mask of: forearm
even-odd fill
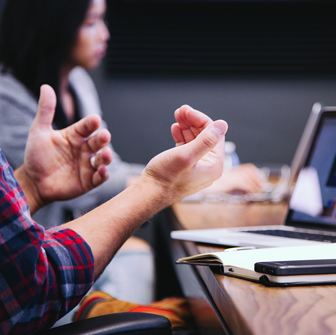
[[[156,213],[170,204],[175,200],[173,195],[167,196],[172,193],[164,189],[162,185],[150,177],[146,176],[142,176],[138,181],[116,196],[104,204],[85,215],[65,225],[80,234],[90,246],[95,260],[95,279],[97,278],[121,246],[133,232]]]
[[[197,136],[196,140],[166,151],[154,157],[148,164],[138,180],[114,198],[82,217],[66,225],[81,235],[90,246],[95,260],[95,279],[100,274],[116,252],[134,230],[160,210],[185,197],[211,185],[213,181],[219,178],[223,171],[224,145],[224,135],[227,129],[227,125],[223,120],[212,123],[201,133]]]

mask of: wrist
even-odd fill
[[[27,199],[31,214],[35,214],[34,213],[45,205],[38,191],[38,189],[29,176],[26,172],[24,164],[23,165],[14,171],[14,175],[17,180],[19,183]]]
[[[155,178],[151,176],[146,174],[142,174],[137,180],[134,184],[135,187],[140,188],[142,194],[146,194],[147,202],[153,206],[154,204],[153,210],[157,212],[169,206],[176,201],[177,197],[177,192],[173,189],[172,185],[167,182],[162,181]]]

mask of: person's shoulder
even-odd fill
[[[102,115],[99,99],[98,93],[96,89],[95,85],[89,74],[86,70],[81,67],[76,67],[69,73],[69,82],[77,97],[77,102],[78,102],[81,115],[83,117],[90,114],[95,114]]]
[[[0,77],[0,102],[4,100],[11,101],[21,105],[30,105],[35,109],[37,105],[37,100],[29,90],[18,80],[8,71],[3,72],[1,68]]]
[[[84,85],[89,87],[95,89],[95,86],[93,81],[91,77],[87,71],[84,68],[77,66],[70,72],[69,77],[69,82],[74,86],[80,85]]]

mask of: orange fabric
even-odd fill
[[[96,291],[87,296],[81,303],[79,309],[74,317],[74,321],[85,319],[108,314],[124,312],[139,312],[155,314],[167,317],[170,321],[173,327],[189,327],[191,323],[191,316],[188,301],[184,298],[170,298],[155,302],[148,305],[141,305],[134,303],[118,300],[104,292]]]

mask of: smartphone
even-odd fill
[[[283,261],[259,262],[255,263],[254,267],[256,272],[265,273],[265,274],[282,276],[283,275],[298,275],[321,274],[329,274],[336,273],[336,259],[319,259],[315,260],[305,260]]]

